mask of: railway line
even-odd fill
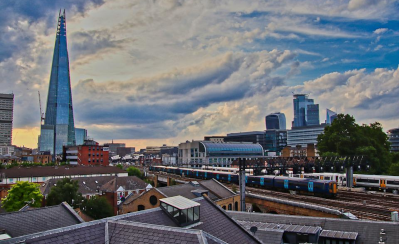
[[[382,221],[391,221],[391,211],[399,211],[399,196],[391,194],[368,194],[363,192],[347,191],[339,190],[336,199],[329,199],[306,195],[300,195],[254,187],[247,185],[245,190],[249,193],[274,197],[282,199],[331,208],[343,212],[350,212],[358,218],[360,219]],[[163,173],[159,176],[167,176],[182,180],[194,180],[198,181],[200,179],[183,177],[177,175]],[[228,188],[232,189],[234,184],[238,188],[235,184],[229,183],[222,183]]]

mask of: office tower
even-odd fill
[[[294,97],[293,101],[294,111],[294,119],[292,122],[292,127],[301,127],[311,125],[319,125],[319,108],[318,104],[314,104],[314,100],[313,99],[309,99],[307,94],[294,94],[293,97]]]
[[[307,113],[306,126],[318,125],[320,124],[319,117],[319,104],[308,104],[307,107]]]
[[[285,130],[286,128],[286,121],[285,114],[283,113],[277,112],[267,115],[265,118],[266,126],[266,130],[278,129],[279,130]]]
[[[335,119],[333,118],[336,118],[337,113],[329,109],[326,109],[326,124],[332,124],[333,120]]]
[[[41,126],[41,135],[39,138],[39,151],[49,151],[54,155],[63,153],[63,146],[68,146],[75,145],[75,133],[73,111],[69,66],[67,44],[65,14],[65,9],[64,12],[59,14],[54,51],[52,65],[47,101],[44,125]]]
[[[76,145],[78,146],[79,145],[83,145],[85,141],[86,139],[87,141],[87,130],[85,129],[79,128],[75,128]]]
[[[0,94],[0,146],[11,146],[12,142],[12,130],[13,114],[14,94]]]

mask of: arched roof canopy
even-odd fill
[[[205,152],[207,157],[214,156],[263,156],[263,148],[260,144],[246,143],[218,143],[207,141],[203,141],[199,143],[203,145],[203,148],[200,145],[200,150],[200,151]],[[204,149],[204,151],[201,150],[202,149]]]

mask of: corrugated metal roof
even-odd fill
[[[320,235],[320,237],[332,238],[339,239],[352,240],[356,240],[358,235],[358,233],[356,232],[349,232],[339,231],[327,230],[323,230]]]
[[[198,203],[183,197],[179,195],[179,196],[172,197],[160,199],[160,201],[172,206],[176,208],[181,210],[190,208],[198,206],[200,206],[200,204]]]

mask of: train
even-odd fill
[[[266,175],[260,176],[246,175],[245,178],[246,185],[255,187],[285,191],[294,191],[301,194],[307,194],[329,198],[334,198],[337,194],[337,182],[333,180],[324,180],[308,178],[299,178],[280,176],[276,176]],[[150,166],[150,171],[163,172],[194,178],[205,179],[215,179],[219,181],[239,184],[239,177],[237,173],[190,168],[185,168],[162,166]]]
[[[395,191],[397,192],[399,189],[399,176],[377,175],[353,174],[353,187],[363,187],[369,189]],[[338,173],[312,173],[310,174],[306,174],[294,175],[295,177],[304,178],[308,178],[326,180],[332,180],[336,181],[338,185],[346,186],[346,174]]]

